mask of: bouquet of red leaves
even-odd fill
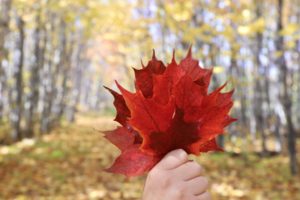
[[[175,60],[174,53],[171,63],[165,66],[163,62],[156,59],[154,50],[152,60],[140,70],[134,69],[135,75],[135,92],[129,92],[116,82],[121,94],[107,88],[111,92],[114,97],[114,102],[117,112],[115,119],[121,125],[114,130],[105,132],[106,138],[120,149],[121,154],[107,171],[115,173],[119,173],[128,176],[138,176],[148,171],[157,163],[169,152],[175,149],[184,149],[187,153],[198,155],[202,152],[215,151],[223,150],[216,144],[216,136],[223,134],[225,127],[234,121],[228,114],[233,105],[232,98],[233,90],[226,93],[220,93],[226,84],[223,85],[211,93],[207,93],[212,74],[212,69],[204,69],[199,66],[199,61],[192,58],[191,47],[186,57],[178,65]]]

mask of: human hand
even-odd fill
[[[179,149],[173,151],[169,153],[155,166],[152,169],[149,173],[145,185],[143,195],[143,200],[211,200],[210,194],[207,192],[208,186],[208,179],[203,176],[204,171],[201,166],[194,161],[189,161],[187,153],[183,149]]]

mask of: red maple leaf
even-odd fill
[[[208,94],[208,88],[213,70],[208,69],[204,69],[199,66],[199,61],[192,58],[191,48],[186,56],[178,65],[173,57],[172,62],[166,66],[160,61],[156,59],[154,51],[152,60],[140,70],[134,69],[136,81],[135,82],[136,91],[132,93],[125,89],[116,82],[121,94],[107,88],[111,92],[114,97],[114,102],[117,112],[115,120],[123,125],[114,130],[106,132],[106,138],[121,150],[121,154],[107,171],[115,173],[119,173],[128,176],[138,176],[148,171],[166,154],[170,151],[179,148],[183,149],[188,153],[198,155],[202,152],[215,151],[223,150],[216,144],[216,136],[224,133],[224,128],[235,120],[228,115],[229,112],[233,105],[232,98],[233,91],[226,93],[220,93],[226,84]]]

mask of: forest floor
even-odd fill
[[[116,148],[107,142],[99,131],[110,129],[115,126],[111,118],[79,116],[75,124],[69,125],[65,124],[38,140],[24,140],[11,146],[0,146],[0,199],[74,199],[100,199],[111,200],[130,199],[134,200],[140,199],[145,177],[127,179],[120,175],[116,175],[103,172],[104,168],[108,167],[119,153]],[[289,199],[293,200],[300,199],[300,177],[291,177],[288,166],[288,157],[280,155],[267,158],[262,158],[252,153],[242,153],[237,156],[227,153],[209,153],[195,159],[204,166],[211,181],[211,192],[215,200],[232,200],[236,199],[255,200],[278,200]]]

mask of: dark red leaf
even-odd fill
[[[218,145],[215,138],[212,138],[214,139],[208,141],[202,145],[200,146],[199,151],[200,152],[218,151],[222,151],[224,150],[220,147]]]
[[[136,80],[135,84],[137,90],[141,90],[141,91],[146,98],[151,97],[153,94],[153,76],[155,75],[162,74],[165,70],[166,69],[162,61],[156,59],[155,55],[155,51],[153,49],[153,53],[152,60],[150,60],[146,67],[139,70],[138,69],[134,69],[135,76]]]
[[[118,128],[112,131],[109,131],[105,132],[105,137],[112,143],[116,146],[122,151],[126,150],[126,149],[134,144],[135,140],[135,134],[131,131],[124,127],[118,127]]]
[[[139,145],[134,145],[122,152],[120,156],[118,157],[110,168],[106,169],[106,171],[114,173],[123,174],[130,177],[131,176],[138,176],[143,174],[151,169],[161,158],[162,157],[150,156],[144,153],[140,150]]]
[[[116,108],[117,113],[115,119],[113,119],[121,124],[121,125],[126,126],[126,122],[128,117],[130,117],[130,113],[129,109],[128,109],[124,99],[122,95],[119,94],[113,90],[109,88],[105,87],[106,89],[110,91],[114,98],[114,103],[113,103]]]

